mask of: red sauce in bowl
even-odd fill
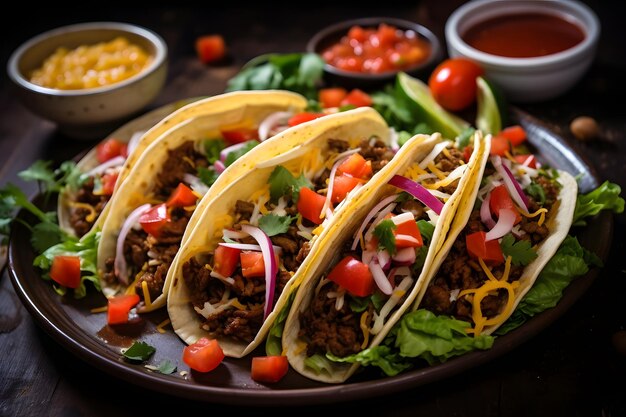
[[[366,28],[359,26],[352,26],[347,35],[343,36],[340,40],[324,49],[321,54],[325,61],[329,64],[343,70],[348,71],[374,74],[409,69],[427,60],[431,53],[431,44],[412,30],[402,31],[391,25],[381,24],[376,28]]]
[[[507,57],[521,58],[538,57],[558,53],[573,47],[583,41],[585,33],[579,26],[555,15],[535,13],[527,13],[523,14],[512,14],[488,19],[471,27],[462,35],[462,39],[471,46],[486,53]]]

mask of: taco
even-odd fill
[[[429,281],[421,289],[412,309],[425,309],[436,315],[450,316],[469,323],[466,333],[475,336],[492,334],[509,318],[521,300],[532,286],[546,264],[556,252],[571,228],[578,190],[576,180],[565,171],[537,169],[534,157],[520,158],[495,156],[490,157],[480,181],[481,186],[476,195],[467,195],[451,227],[450,235],[432,265]]]
[[[345,382],[360,366],[351,361],[358,353],[380,344],[394,324],[412,305],[424,283],[436,254],[443,245],[452,220],[463,205],[463,198],[467,192],[478,187],[476,183],[488,155],[488,146],[479,131],[473,134],[473,155],[465,162],[463,149],[435,134],[425,141],[418,141],[419,135],[407,142],[399,151],[394,162],[384,169],[376,185],[353,202],[351,211],[338,220],[342,225],[317,255],[315,264],[298,290],[286,320],[282,338],[282,348],[294,370],[311,379],[329,383]]]
[[[106,221],[102,221],[102,232],[98,250],[98,271],[104,296],[110,297],[123,292],[136,292],[142,301],[138,311],[149,311],[165,305],[164,286],[171,263],[186,234],[195,224],[193,213],[202,209],[203,205],[240,175],[251,168],[259,156],[246,159],[245,154],[258,145],[261,156],[289,149],[283,144],[267,147],[259,141],[287,127],[284,123],[287,116],[302,110],[305,102],[301,96],[285,92],[244,92],[218,96],[195,103],[182,110],[193,111],[194,116],[173,125],[143,151],[125,180],[114,193]],[[137,152],[144,143],[145,136],[138,145]],[[205,108],[204,113],[198,111],[198,106]]]
[[[226,356],[241,357],[249,353],[262,341],[277,315],[286,303],[291,287],[296,287],[310,268],[317,264],[317,251],[327,243],[326,237],[335,233],[337,219],[344,217],[340,213],[352,211],[352,200],[378,182],[377,177],[394,158],[395,153],[390,140],[390,131],[380,114],[370,108],[360,108],[331,115],[296,127],[275,136],[270,142],[292,144],[292,150],[272,158],[261,158],[253,170],[244,174],[207,205],[177,258],[167,303],[173,330],[189,345],[204,337],[217,339]]]
[[[107,205],[113,193],[121,184],[146,148],[171,128],[184,121],[200,117],[218,120],[222,120],[226,131],[222,135],[235,141],[245,138],[244,133],[251,138],[249,128],[257,127],[262,117],[275,112],[287,110],[298,112],[303,110],[306,105],[306,100],[297,94],[279,91],[268,92],[240,92],[221,95],[197,101],[199,99],[188,99],[152,111],[128,123],[114,132],[88,153],[77,163],[78,173],[59,194],[58,203],[58,213],[59,225],[70,234],[81,237],[95,226],[101,227],[106,217]],[[244,123],[256,126],[245,126],[245,130],[232,130],[228,125]]]

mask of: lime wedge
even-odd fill
[[[496,134],[500,132],[505,122],[502,116],[506,115],[506,106],[504,102],[503,97],[497,88],[483,77],[478,77],[476,81],[477,83],[477,106],[476,127],[487,134]]]
[[[406,104],[416,118],[416,124],[420,122],[424,122],[434,129],[442,134],[446,138],[453,139],[461,133],[469,124],[457,116],[450,113],[438,104],[432,96],[427,85],[420,80],[412,77],[405,73],[401,72],[397,75],[396,90],[399,96],[403,97]]]

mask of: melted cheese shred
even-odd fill
[[[142,280],[141,285],[144,298],[145,307],[150,308],[152,304],[147,282]]]
[[[361,345],[361,349],[365,349],[368,345],[369,341],[369,337],[370,331],[369,333],[368,318],[368,310],[364,311],[360,318],[360,323],[359,321],[361,331],[362,331],[364,339],[362,344]]]
[[[97,214],[94,207],[89,204],[80,202],[71,201],[70,200],[69,205],[74,208],[80,208],[85,209],[89,211],[89,213],[85,218],[86,221],[91,223],[95,221]]]
[[[470,294],[473,295],[471,300],[472,306],[472,319],[474,323],[474,328],[467,329],[467,333],[474,333],[475,336],[479,336],[483,330],[485,326],[497,325],[503,322],[509,317],[512,312],[515,300],[515,291],[520,285],[518,281],[511,283],[507,281],[510,270],[511,256],[506,259],[504,275],[501,280],[496,279],[493,274],[480,258],[479,263],[489,279],[480,287],[475,289],[469,289],[461,291],[458,296],[459,298]],[[493,291],[504,288],[508,294],[506,304],[500,313],[494,317],[489,319],[484,316],[482,312],[481,303],[484,298],[489,295],[493,295]]]
[[[545,217],[548,210],[545,208],[541,208],[536,211],[537,212],[531,213],[527,213],[523,210],[517,210],[521,213],[520,214],[528,218],[532,218],[538,216],[536,215],[540,215],[540,217],[538,221],[538,226],[542,226],[545,221]]]
[[[164,327],[171,323],[171,320],[168,318],[159,323],[156,327],[156,329],[159,333],[163,334],[167,331],[164,330]]]
[[[431,172],[437,176],[440,180],[445,180],[447,176],[440,170],[435,166],[434,162],[430,162],[427,166]]]
[[[93,314],[102,313],[108,311],[108,305],[107,305],[100,307],[91,309],[90,312]]]

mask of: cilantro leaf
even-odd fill
[[[296,178],[285,167],[278,165],[272,172],[268,180],[270,187],[270,197],[273,202],[277,202],[280,197],[290,195],[296,203],[299,195],[300,188],[307,187],[311,189],[312,185],[306,177],[302,174]]]
[[[204,141],[204,148],[205,154],[209,163],[212,164],[217,161],[220,157],[220,153],[226,146],[224,140],[220,139],[211,139]]]
[[[380,113],[390,126],[394,126],[398,130],[403,130],[409,132],[413,131],[414,119],[412,116],[410,111],[397,96],[394,87],[389,85],[382,91],[377,91],[371,94],[374,109],[375,109]]]
[[[251,140],[246,142],[245,142],[243,146],[227,154],[225,159],[224,164],[227,168],[229,166],[242,156],[248,152],[259,144],[259,142],[255,140]]]
[[[145,361],[157,350],[151,346],[144,342],[136,342],[129,348],[123,352],[123,356],[128,359],[132,361]]]
[[[432,239],[434,233],[435,227],[433,224],[428,221],[424,220],[418,220],[417,223],[421,235],[423,239],[424,245],[425,246],[429,244]]]
[[[168,360],[164,360],[157,366],[156,370],[162,374],[166,374],[167,375],[171,374],[176,371],[177,367],[177,366]]]
[[[54,170],[50,167],[53,161],[48,161],[38,160],[29,167],[29,168],[18,173],[18,176],[25,181],[40,181],[44,186],[44,190],[52,190],[56,188],[56,183]]]
[[[202,167],[198,167],[198,176],[203,183],[210,187],[217,179],[219,175],[215,170],[208,168]]]
[[[472,127],[468,127],[461,131],[461,133],[456,137],[455,141],[458,149],[463,150],[466,146],[470,145],[470,140],[476,130]]]
[[[296,217],[288,216],[279,216],[271,213],[260,217],[258,226],[269,236],[274,236],[283,233],[287,232],[292,221],[296,219]]]
[[[380,222],[374,229],[373,233],[378,239],[379,247],[386,249],[389,254],[392,255],[396,253],[395,236],[393,232],[397,227],[393,221],[389,219],[385,219]]]
[[[66,185],[70,185],[74,189],[78,189],[82,183],[86,178],[78,167],[74,161],[64,161],[58,169],[51,169],[52,161],[48,161],[38,160],[25,170],[18,173],[18,176],[25,181],[37,181],[43,193],[48,194],[55,192],[60,192]]]
[[[524,190],[527,194],[531,196],[540,206],[544,205],[546,201],[546,196],[543,187],[538,184],[533,182],[527,186]]]
[[[67,233],[60,228],[58,224],[51,222],[41,222],[32,227],[32,232],[31,239],[30,239],[32,247],[40,254],[49,248],[63,241],[68,238]]]
[[[511,232],[503,237],[500,246],[505,257],[511,256],[512,257],[511,261],[513,265],[520,266],[524,266],[528,264],[537,257],[537,253],[533,250],[529,241],[523,240],[516,242]]]

